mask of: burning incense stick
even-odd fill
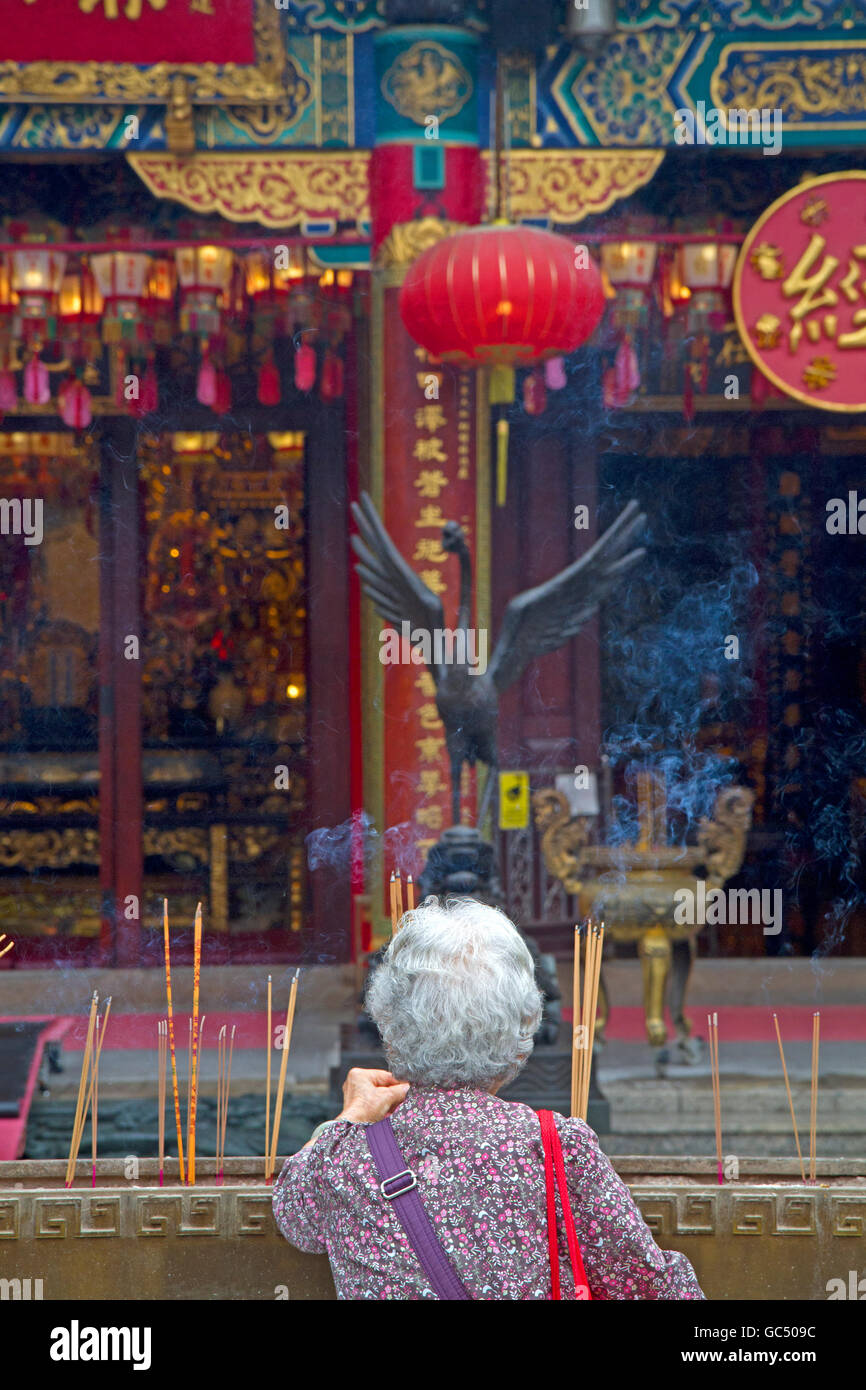
[[[265,1153],[265,1178],[267,1182],[270,1148],[270,1122],[271,1088],[272,1036],[272,978],[269,974],[267,982],[267,1046],[266,1050],[267,1066],[266,1095],[266,1130]]]
[[[818,1073],[819,1051],[820,1013],[816,1011],[813,1015],[811,1090],[810,1121],[810,1180],[813,1184],[816,1180]]]
[[[200,902],[196,909],[194,931],[193,998],[192,1031],[191,1092],[191,1116],[189,1120],[189,1133],[187,1149],[188,1163],[188,1181],[191,1186],[195,1184],[196,1117],[198,1080],[198,1024],[202,935],[202,910]]]
[[[80,1122],[86,1087],[98,1001],[98,995],[95,991],[92,996],[85,1047],[84,1052],[69,1155],[66,1173],[65,1186],[70,1187],[77,1155]]]
[[[227,1025],[223,1025],[219,1030],[217,1044],[217,1091],[216,1124],[215,1161],[215,1180],[218,1184],[221,1165],[221,1122],[223,1098],[224,1075]]]
[[[188,1019],[188,1060],[187,1083],[186,1124],[186,1149],[188,1157],[190,1146],[190,1127],[192,1103],[192,1081],[193,1069],[192,1064],[193,1042],[193,1032],[192,1015]]]
[[[407,897],[407,910],[414,910],[415,906],[415,888],[413,876],[409,874],[406,879]]]
[[[165,1122],[166,1082],[167,1052],[167,1024],[166,1020],[159,1020],[158,1025],[158,1104],[159,1108],[158,1117],[159,1143],[159,1184],[161,1188],[164,1184]]]
[[[773,1018],[775,1026],[788,1101],[790,1110],[796,1147],[800,1165],[802,1181],[806,1182],[805,1172],[791,1090],[777,1015],[773,1013]]]
[[[282,1055],[271,1139],[271,1146],[268,1181],[273,1179],[275,1166],[284,1093],[288,1058],[290,1046],[297,991],[300,970],[297,969],[292,981],[282,1044]]]
[[[573,1118],[578,1115],[579,1089],[581,1074],[581,1055],[580,1044],[581,1034],[580,989],[580,971],[581,927],[576,924],[574,930],[573,989],[573,1022],[570,1113]]]
[[[389,885],[390,895],[390,907],[392,926],[392,935],[397,933],[398,928],[398,918],[396,900],[396,878],[394,872],[392,872]]]
[[[99,1063],[111,1006],[111,995],[106,1001],[101,1030],[98,1043],[93,1054],[93,1060],[91,1080],[92,1108],[92,1134],[91,1138],[92,1158],[92,1188],[96,1186],[97,1131],[98,1121],[98,1085]],[[86,1119],[87,1107],[85,1107],[85,1121]]]
[[[592,932],[593,940],[593,952],[588,1016],[587,1021],[587,1037],[586,1058],[580,1114],[582,1119],[587,1120],[589,1094],[593,1056],[600,974],[604,940],[604,922],[594,927]]]
[[[228,1059],[223,1089],[222,1106],[222,1133],[220,1149],[220,1156],[219,1179],[221,1184],[223,1180],[229,1096],[230,1090],[231,1071],[236,1025],[233,1024],[228,1049]]]
[[[179,1169],[180,1183],[185,1183],[185,1170],[176,1061],[171,986],[169,932],[167,900],[164,900],[164,949],[166,973],[167,1015],[169,1046],[171,1061],[173,1091],[178,1147]]]
[[[708,1018],[711,1072],[713,1088],[715,1132],[719,1184],[723,1184],[722,1133],[721,1126],[720,1087],[720,1077],[718,1043],[718,1017],[716,1012]]]

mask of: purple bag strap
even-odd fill
[[[380,1178],[379,1188],[384,1199],[392,1205],[410,1243],[439,1299],[449,1301],[472,1300],[443,1250],[418,1193],[416,1174],[407,1167],[393,1130],[389,1116],[378,1122],[365,1127],[366,1139]]]

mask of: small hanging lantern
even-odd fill
[[[11,252],[11,287],[18,298],[16,318],[20,328],[20,335],[27,341],[42,338],[54,339],[57,331],[57,304],[67,257],[65,253],[53,251],[43,246],[32,245]]]
[[[151,257],[146,288],[141,310],[151,325],[153,341],[164,346],[172,342],[174,335],[173,307],[177,283],[177,276],[174,261],[165,257]]]
[[[254,332],[269,338],[281,327],[285,330],[288,325],[288,307],[290,294],[303,281],[305,273],[304,247],[292,246],[277,246],[271,252],[255,251],[246,254],[243,267],[245,291],[252,302]]]
[[[145,341],[147,337],[143,314],[143,303],[146,295],[150,265],[150,255],[123,248],[91,256],[90,262],[97,286],[105,302],[103,321],[103,340],[108,343]]]
[[[705,333],[722,330],[727,319],[728,296],[738,252],[736,245],[707,242],[687,244],[681,247],[677,259],[677,275],[688,293],[686,301],[688,330],[695,333]]]
[[[180,326],[183,333],[215,334],[220,331],[224,300],[230,288],[233,268],[233,253],[229,248],[206,244],[183,247],[174,252],[181,292]]]
[[[611,309],[611,318],[617,330],[632,334],[646,327],[658,247],[654,242],[638,240],[603,244],[601,252],[603,271],[614,293]]]

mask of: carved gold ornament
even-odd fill
[[[377,264],[384,268],[406,267],[425,251],[444,238],[466,229],[462,224],[432,217],[427,217],[409,222],[395,224],[378,249]]]
[[[664,159],[664,151],[648,150],[562,151],[513,150],[502,161],[508,213],[513,219],[547,217],[553,222],[563,224],[575,223],[590,215],[605,211],[614,203],[649,183]],[[492,156],[485,152],[483,157],[489,169]]]
[[[473,88],[471,77],[455,54],[432,39],[414,43],[408,50],[399,54],[382,78],[381,89],[385,98],[398,114],[422,126],[429,115],[436,116],[441,123],[458,113],[470,98]]]
[[[288,231],[305,219],[332,218],[341,222],[368,221],[368,151],[301,153],[291,152],[201,153],[187,159],[160,153],[128,153],[126,159],[154,196],[173,199],[200,214],[217,213],[233,222],[255,221],[267,227]]]

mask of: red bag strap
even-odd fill
[[[544,1152],[547,1202],[548,1240],[551,1267],[552,1299],[561,1300],[558,1245],[558,1233],[555,1204],[554,1176],[558,1187],[565,1225],[568,1249],[574,1280],[576,1299],[591,1300],[592,1296],[586,1275],[578,1242],[568,1192],[562,1148],[553,1112],[538,1111]]]
[[[553,1119],[552,1112],[546,1111],[539,1111],[545,1170],[548,1238],[549,1256],[551,1271],[552,1300],[561,1300],[558,1243],[558,1231],[555,1200],[555,1175],[552,1146],[549,1134],[549,1126]]]

